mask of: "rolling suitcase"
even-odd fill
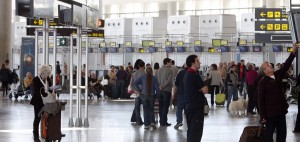
[[[240,141],[238,142],[262,142],[264,141],[262,133],[264,129],[263,126],[248,126],[246,127],[245,127],[242,134],[240,138]]]
[[[215,102],[217,106],[222,106],[220,105],[224,106],[225,102],[225,94],[220,93],[216,95],[216,97]]]
[[[41,134],[42,138],[46,140],[47,141],[54,141],[58,140],[60,142],[61,138],[61,112],[60,112],[55,115],[50,115],[47,117],[46,118],[44,114],[42,117],[41,122]]]

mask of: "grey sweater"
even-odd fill
[[[157,72],[155,76],[156,76],[161,87],[161,90],[159,91],[163,91],[170,92],[171,94],[172,88],[173,74],[173,70],[171,68],[164,66],[160,68]]]

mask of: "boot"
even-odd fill
[[[39,138],[39,133],[35,131],[33,131],[34,142],[41,142]]]

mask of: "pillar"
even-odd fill
[[[172,16],[177,15],[177,2],[175,1],[170,1],[168,2],[167,3],[168,17]]]
[[[12,30],[11,32],[12,18],[12,1],[10,0],[1,0],[0,3],[0,24],[0,39],[1,43],[0,50],[1,50],[0,55],[0,60],[1,66],[7,58],[8,59],[11,60],[12,54],[11,48],[12,50],[11,43],[11,36]],[[12,64],[11,61],[9,65],[10,69],[12,67],[11,64]]]

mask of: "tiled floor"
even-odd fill
[[[186,124],[177,131],[173,127],[176,122],[175,110],[170,110],[168,117],[173,126],[167,127],[158,127],[154,129],[145,130],[143,126],[139,126],[130,123],[130,119],[133,108],[133,100],[119,100],[113,101],[104,99],[104,100],[95,100],[89,100],[89,128],[84,128],[68,127],[69,111],[69,105],[67,105],[66,110],[62,112],[62,132],[67,135],[62,140],[62,142],[182,142],[186,141]],[[0,99],[0,142],[32,142],[32,135],[33,107],[26,101],[20,98],[19,101],[11,100],[1,94]],[[238,142],[244,127],[248,125],[256,125],[259,118],[254,116],[238,117],[231,117],[226,111],[224,107],[214,107],[210,112],[208,117],[205,118],[204,134],[202,140],[204,142]],[[287,137],[287,142],[293,142],[300,141],[300,134],[291,133],[294,127],[294,114],[297,113],[296,105],[291,105],[287,117],[287,128],[288,132]],[[64,100],[68,100],[68,95],[64,94],[60,97]],[[75,105],[73,108],[75,115]],[[83,110],[81,114],[85,114]],[[72,120],[76,120],[75,116]]]

